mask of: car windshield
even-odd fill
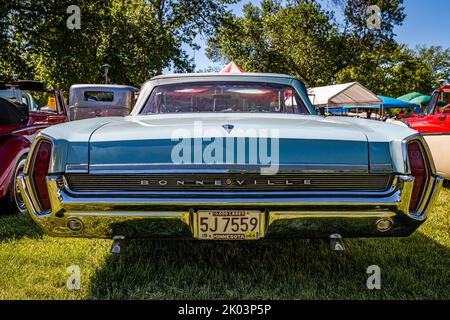
[[[54,93],[31,91],[24,91],[14,88],[10,88],[12,89],[0,90],[0,98],[5,99],[14,104],[20,107],[26,107],[29,111],[34,112],[57,112],[57,99]]]
[[[8,100],[13,103],[22,103],[23,95],[21,90],[15,89],[7,89],[3,90],[0,90],[0,98],[3,98]]]
[[[49,112],[52,113],[58,112],[58,108],[57,99],[55,93],[49,92],[41,92],[27,91],[25,95],[24,101],[26,101],[26,104],[30,106],[31,111],[47,113]]]
[[[428,114],[433,114],[450,113],[450,90],[447,90],[443,92],[437,92],[433,95],[432,100],[428,108],[427,113]]]
[[[271,84],[249,83],[213,83],[194,83],[158,86],[153,91],[140,114],[170,113],[192,113],[201,112],[234,113],[252,112],[259,113],[276,113],[309,114],[308,110],[294,88],[290,86]]]

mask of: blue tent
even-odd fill
[[[378,97],[383,101],[382,105],[359,106],[345,106],[341,108],[337,108],[329,109],[329,112],[336,113],[343,113],[351,109],[388,109],[405,108],[409,108],[413,109],[417,113],[421,113],[422,111],[419,105],[407,102],[397,99],[383,96],[379,95]]]
[[[422,111],[419,105],[393,98],[379,95],[378,97],[383,100],[383,106],[379,105],[375,107],[378,108],[389,109],[404,108],[409,108],[413,109],[417,113],[421,113]]]

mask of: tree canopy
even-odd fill
[[[437,47],[422,47],[414,51],[395,40],[395,26],[402,24],[405,17],[403,0],[334,0],[335,10],[341,10],[343,18],[337,19],[334,13],[324,9],[319,1],[307,0],[298,0],[283,2],[272,0],[263,0],[260,5],[247,4],[241,17],[230,15],[224,18],[209,41],[207,53],[212,60],[225,62],[233,60],[248,71],[288,73],[300,78],[309,86],[315,86],[354,81],[360,82],[379,94],[396,97],[410,91],[429,92],[438,85],[437,78],[449,79],[450,51]],[[374,4],[380,8],[380,28],[368,28],[368,19],[372,13],[367,10],[368,6]]]
[[[66,89],[73,83],[101,82],[103,78],[102,65],[106,63],[112,66],[109,76],[113,82],[130,84],[138,86],[151,76],[169,67],[177,71],[190,71],[193,67],[193,61],[183,49],[183,45],[195,46],[194,38],[200,34],[209,36],[219,22],[219,17],[227,15],[227,5],[236,0],[77,0],[76,5],[80,7],[81,17],[81,29],[69,29],[66,24],[70,16],[66,9],[74,2],[69,0],[0,0],[0,79],[10,81],[16,78],[34,78],[45,82],[50,85]]]
[[[247,71],[287,73],[301,79],[310,87],[358,80],[376,93],[396,97],[410,91],[429,92],[440,84],[439,80],[450,78],[450,50],[438,46],[409,48],[396,40],[395,27],[402,24],[405,18],[403,0],[331,0],[332,8],[325,9],[318,0],[263,0],[258,4],[245,4],[242,15],[237,16],[230,11],[229,5],[239,0],[77,0],[81,15],[81,29],[71,29],[66,26],[70,15],[66,10],[73,2],[69,0],[0,0],[0,80],[33,79],[44,81],[48,85],[67,90],[71,84],[104,82],[102,64],[111,64],[109,75],[111,82],[139,86],[150,77],[169,68],[177,72],[194,71],[194,62],[185,49],[189,47],[197,49],[196,38],[201,35],[208,40],[207,54],[212,60],[227,63],[233,60]],[[381,9],[380,14],[368,10],[369,6],[375,4]],[[373,20],[380,22],[377,28],[372,28],[367,24]],[[212,66],[204,70],[216,70]]]

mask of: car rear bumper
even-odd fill
[[[410,176],[400,175],[395,177],[392,187],[384,193],[331,194],[281,193],[223,193],[219,196],[213,197],[182,195],[175,196],[149,195],[102,195],[81,196],[69,190],[60,176],[49,176],[47,180],[52,208],[50,212],[41,213],[28,177],[22,174],[19,178],[19,187],[32,218],[50,235],[64,237],[109,238],[124,236],[128,238],[171,238],[194,239],[198,236],[196,219],[198,210],[216,210],[220,209],[237,210],[260,210],[263,214],[261,236],[265,238],[291,237],[306,238],[325,238],[332,234],[337,233],[345,237],[401,237],[410,235],[427,219],[441,188],[443,180],[440,176],[432,176],[420,213],[410,214],[409,207],[414,178]],[[390,221],[393,227],[388,230],[380,230],[377,226],[380,221]],[[72,221],[77,222],[80,229],[74,230],[69,227]]]

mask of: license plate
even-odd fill
[[[261,218],[261,212],[257,211],[235,210],[218,210],[214,211],[197,211],[197,225],[198,229],[197,238],[201,240],[256,240],[260,238]]]

